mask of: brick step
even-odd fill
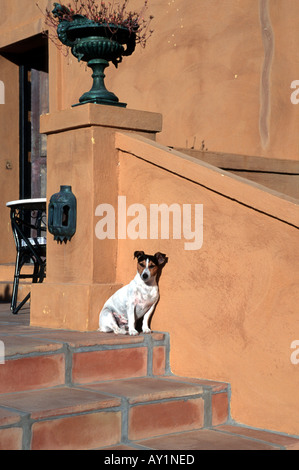
[[[0,366],[0,412],[3,416],[0,427],[0,445],[27,448],[94,448],[107,445],[116,445],[124,441],[149,438],[165,432],[193,430],[213,423],[226,422],[228,415],[228,385],[195,379],[176,378],[171,375],[169,364],[169,338],[167,333],[154,332],[150,335],[126,336],[92,332],[84,333],[75,331],[46,329],[28,326],[22,314],[16,316],[2,314],[0,318],[0,338],[5,348],[5,363]],[[97,438],[82,438],[81,433],[88,435],[93,428]],[[146,416],[146,427],[143,423]]]
[[[101,382],[71,387],[60,387],[16,393],[0,394],[0,449],[57,450],[73,449],[86,450],[148,438],[167,433],[202,429],[205,423],[213,421],[213,416],[218,422],[220,414],[224,423],[227,419],[227,384],[201,382],[197,379],[177,379],[172,377],[148,377]],[[213,401],[212,397],[214,393],[223,395],[223,400]]]
[[[105,456],[111,456],[111,451],[119,451],[115,456],[116,458],[122,455],[121,451],[144,450],[168,451],[171,450],[171,454],[164,454],[160,462],[169,463],[193,464],[194,456],[191,451],[210,450],[299,450],[299,438],[283,434],[242,426],[235,424],[227,424],[218,426],[191,431],[166,434],[154,438],[141,440],[137,441],[127,442],[117,446],[111,446],[98,449],[105,451]],[[159,460],[151,451],[144,462],[159,464]],[[174,451],[189,451],[183,453],[182,457]],[[124,455],[131,455],[126,452]],[[138,457],[139,462],[142,457]],[[156,454],[161,456],[160,452]],[[128,463],[128,459],[124,462]],[[187,454],[189,457],[187,461]]]
[[[217,449],[298,448],[299,439],[274,433],[254,435],[249,428],[231,426],[229,411],[230,386],[226,383],[172,375],[169,364],[169,334],[158,332],[134,337],[92,332],[84,333],[75,331],[46,329],[29,326],[29,313],[23,312],[16,316],[10,314],[8,305],[0,304],[0,344],[4,346],[5,364],[1,364],[0,350],[0,450],[32,449],[71,449],[162,450],[171,449],[184,450]]]
[[[226,394],[225,384],[207,385],[207,381],[177,378],[156,378],[122,379],[117,381],[88,384],[83,387],[60,387],[34,391],[0,395],[0,450],[105,450],[107,455],[112,455],[108,451],[137,450],[189,450],[299,450],[299,438],[277,433],[224,423],[217,426],[204,426],[204,421],[213,420],[214,414],[219,421],[219,413],[225,419],[223,407],[217,408],[218,401],[210,408],[213,394]]]
[[[120,400],[109,396],[69,387],[61,387],[42,390],[0,395],[0,450],[75,449],[91,449],[104,444],[117,444],[121,438],[121,421]]]
[[[5,364],[0,366],[0,393],[18,392],[65,385],[82,384],[98,381],[153,375],[160,376],[169,371],[168,358],[169,341],[167,333],[154,333],[150,335],[128,336],[116,336],[112,334],[95,332],[83,333],[74,331],[42,329],[28,326],[18,322],[22,318],[20,314],[14,323],[0,323],[0,340],[4,343],[5,351]]]
[[[85,389],[107,394],[124,400],[126,417],[123,427],[124,439],[132,441],[151,437],[171,432],[179,432],[193,429],[197,429],[214,424],[223,423],[228,420],[228,392],[229,384],[174,376],[164,376],[162,377],[148,377],[88,384]]]

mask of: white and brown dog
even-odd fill
[[[153,256],[147,255],[142,251],[135,251],[134,256],[138,260],[136,277],[128,284],[122,287],[111,296],[104,305],[100,313],[99,320],[99,331],[104,332],[113,332],[116,334],[121,334],[138,335],[138,331],[134,328],[137,320],[143,317],[142,326],[142,333],[151,333],[148,323],[152,313],[159,298],[159,291],[157,281],[157,275],[160,269],[166,261],[166,255],[159,252]]]

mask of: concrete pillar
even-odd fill
[[[161,131],[162,118],[159,114],[102,105],[89,104],[41,116],[41,133],[47,134],[47,203],[52,195],[59,191],[61,185],[70,185],[77,199],[77,230],[70,242],[59,244],[48,231],[47,238],[47,277],[43,284],[32,285],[30,322],[32,326],[88,331],[97,329],[99,311],[106,299],[121,286],[116,284],[117,238],[112,240],[97,240],[95,233],[96,218],[95,213],[97,205],[105,203],[111,204],[117,213],[118,189],[118,152],[114,144],[116,131],[135,132],[154,140],[157,132]]]

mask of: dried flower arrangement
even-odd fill
[[[144,48],[147,41],[154,31],[149,27],[154,16],[145,17],[146,10],[148,9],[148,0],[144,0],[144,4],[142,8],[139,12],[135,11],[127,11],[129,0],[124,0],[120,2],[113,0],[108,2],[102,1],[98,2],[95,0],[73,0],[65,5],[60,2],[54,4],[56,12],[46,9],[44,14],[47,33],[48,37],[60,48],[61,44],[57,37],[57,27],[61,21],[73,22],[79,14],[97,24],[102,24],[109,27],[111,33],[116,32],[117,27],[121,26],[128,29],[130,33],[134,33],[136,44],[140,44]]]

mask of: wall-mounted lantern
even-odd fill
[[[51,234],[54,235],[54,239],[61,243],[64,242],[70,241],[76,230],[76,207],[77,205],[76,198],[72,192],[71,186],[64,185],[59,187],[61,191],[51,196],[48,211],[48,229]]]

